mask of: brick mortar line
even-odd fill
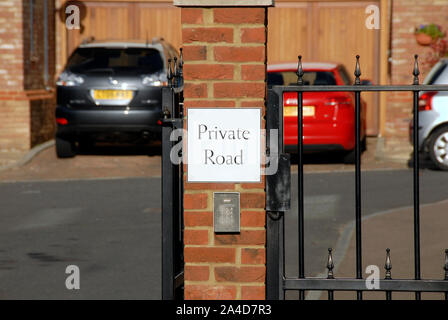
[[[233,29],[233,43],[236,44],[241,44],[241,34],[240,27],[237,26],[239,25],[235,25]]]
[[[233,79],[199,79],[197,80],[186,80],[186,83],[197,84],[208,84],[206,85],[217,83],[234,83],[236,82],[231,80]],[[248,83],[257,83],[262,84],[266,83],[266,82],[258,80],[250,80],[234,79],[245,84]],[[251,98],[254,99],[256,98]],[[263,98],[258,98],[261,99]]]
[[[256,47],[265,47],[266,43],[260,42],[244,42],[238,43],[231,41],[233,42],[223,42],[225,41],[217,42],[196,41],[192,41],[194,42],[185,43],[181,46],[200,46],[221,47],[235,47],[235,44],[238,44],[238,47],[243,47],[247,48]]]
[[[189,247],[196,248],[208,248],[206,249],[213,248],[233,249],[261,249],[265,248],[265,245],[253,245],[247,244],[249,245],[239,244],[213,244],[215,245],[210,244],[198,245],[187,244],[186,246],[185,244],[185,248]],[[262,230],[265,231],[264,227]]]
[[[240,29],[244,28],[255,29],[262,28],[266,28],[265,24],[257,23],[218,23],[214,22],[210,23],[205,23],[205,20],[204,23],[200,24],[182,23],[182,29],[189,28],[223,28],[234,29],[238,28]]]
[[[203,24],[206,25],[210,25],[214,23],[214,10],[211,8],[202,8],[202,12]]]
[[[261,100],[266,100],[263,98],[245,98],[247,97],[231,98],[211,97],[209,98],[185,98],[184,101],[197,101],[195,100],[202,101],[210,101],[214,100],[221,101],[237,101],[239,100],[244,101],[253,102]],[[195,108],[193,107],[186,107],[189,108]],[[257,183],[261,183],[259,182],[254,182]],[[209,182],[205,182],[203,183],[207,183]],[[192,183],[194,182],[189,182]]]
[[[204,208],[200,208],[202,209],[184,209],[184,212],[210,212],[210,209]]]
[[[241,64],[234,63],[234,72],[233,77],[235,81],[242,81],[242,69]]]
[[[186,63],[184,64],[197,65],[248,65],[253,66],[260,65],[266,65],[266,63],[262,61],[256,62],[258,61],[236,62],[223,61],[209,60],[189,60],[184,62]]]
[[[186,65],[185,64],[190,65],[205,65],[209,66],[218,65],[218,66],[223,65],[230,66],[228,65],[237,66],[242,66],[246,65],[251,66],[263,66],[267,65],[264,62],[260,61],[261,62],[247,61],[248,62],[240,61],[233,62],[229,61],[225,61],[207,60],[191,60],[193,61],[188,61],[184,62],[184,67]]]
[[[257,282],[237,282],[223,281],[219,281],[211,282],[210,280],[206,281],[192,280],[185,280],[186,285],[187,284],[198,285],[215,285],[234,286],[252,286],[256,284],[258,285],[256,286],[264,286],[265,284],[265,280],[261,280]]]
[[[206,262],[200,263],[194,262],[196,263],[187,263],[184,265],[188,266],[192,266],[203,267],[208,266],[214,269],[214,267],[232,267],[245,266],[254,267],[252,266],[261,267],[266,267],[266,264],[253,264],[249,265],[243,264],[237,265],[234,263],[210,263]]]
[[[185,226],[184,229],[187,230],[209,230],[213,227],[207,226]]]

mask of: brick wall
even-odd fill
[[[413,67],[413,56],[416,52],[420,57],[420,68],[421,72],[420,81],[423,82],[424,78],[429,71],[430,67],[424,64],[425,57],[430,53],[431,49],[427,47],[423,47],[417,44],[414,37],[414,28],[422,24],[426,24],[435,23],[441,25],[444,30],[448,32],[448,0],[393,0],[392,34],[392,47],[391,84],[411,84],[413,79],[412,73]],[[409,154],[411,151],[411,146],[408,140],[408,128],[409,122],[412,116],[412,93],[388,93],[387,111],[385,133],[387,154],[391,156]]]
[[[217,184],[193,184],[185,183],[184,207],[185,229],[185,299],[265,299],[265,195],[264,182],[254,184],[235,184],[231,183]],[[184,75],[185,83],[184,94],[188,117],[188,107],[264,107],[266,92],[266,8],[182,8],[182,30],[184,54]],[[241,232],[237,234],[224,234],[216,235],[213,230],[213,194],[217,191],[236,191],[241,193]]]
[[[23,41],[22,32],[23,34],[22,15],[22,0],[4,0],[0,2],[0,83],[2,83],[1,90],[20,90],[23,86],[23,54],[22,49]]]
[[[44,15],[43,0],[34,0],[33,13],[33,30],[31,26],[30,0],[5,0],[0,2],[0,81],[2,85],[0,89],[0,117],[2,121],[0,128],[0,152],[15,151],[24,152],[34,145],[45,141],[52,137],[54,130],[54,93],[46,91],[46,85],[53,86],[55,58],[54,41],[55,37],[54,26],[54,1],[48,1],[48,29],[49,35],[48,40],[49,48],[48,52],[49,84],[44,83],[44,43],[43,39],[44,33],[43,27]]]

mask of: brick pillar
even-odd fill
[[[265,299],[265,246],[266,242],[265,181],[264,176],[261,183],[185,183],[184,208],[185,231],[184,236],[185,250],[185,299]],[[264,112],[266,100],[266,43],[267,7],[194,7],[182,8],[182,31],[184,55],[184,77],[185,81],[184,94],[187,113],[189,107],[262,107]],[[217,191],[227,191],[240,192],[241,218],[241,231],[237,234],[215,234],[213,227],[213,194]]]
[[[6,154],[13,154],[27,151],[32,147],[53,137],[55,128],[54,113],[55,100],[53,91],[48,91],[46,86],[53,86],[54,70],[54,29],[52,21],[54,17],[54,1],[47,1],[48,33],[49,48],[48,52],[49,74],[49,83],[44,83],[44,33],[43,29],[44,13],[44,1],[34,1],[32,11],[29,1],[3,0],[0,6],[0,115],[1,122],[0,127],[0,158]],[[31,27],[30,20],[35,24]]]

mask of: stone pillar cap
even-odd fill
[[[274,0],[174,0],[173,2],[174,6],[185,7],[245,7],[243,6],[252,7],[261,7],[274,6]]]

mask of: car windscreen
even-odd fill
[[[305,85],[336,85],[336,81],[333,73],[324,71],[305,71],[303,78]],[[297,85],[297,74],[291,71],[289,72],[269,72],[267,78],[268,86],[279,85]]]
[[[151,48],[110,48],[104,47],[100,48],[94,47],[88,48],[78,48],[71,56],[68,61],[67,66],[71,71],[84,73],[87,72],[93,72],[105,70],[122,71],[128,72],[129,71],[143,73],[154,73],[162,71],[164,66],[162,59],[158,50]]]

